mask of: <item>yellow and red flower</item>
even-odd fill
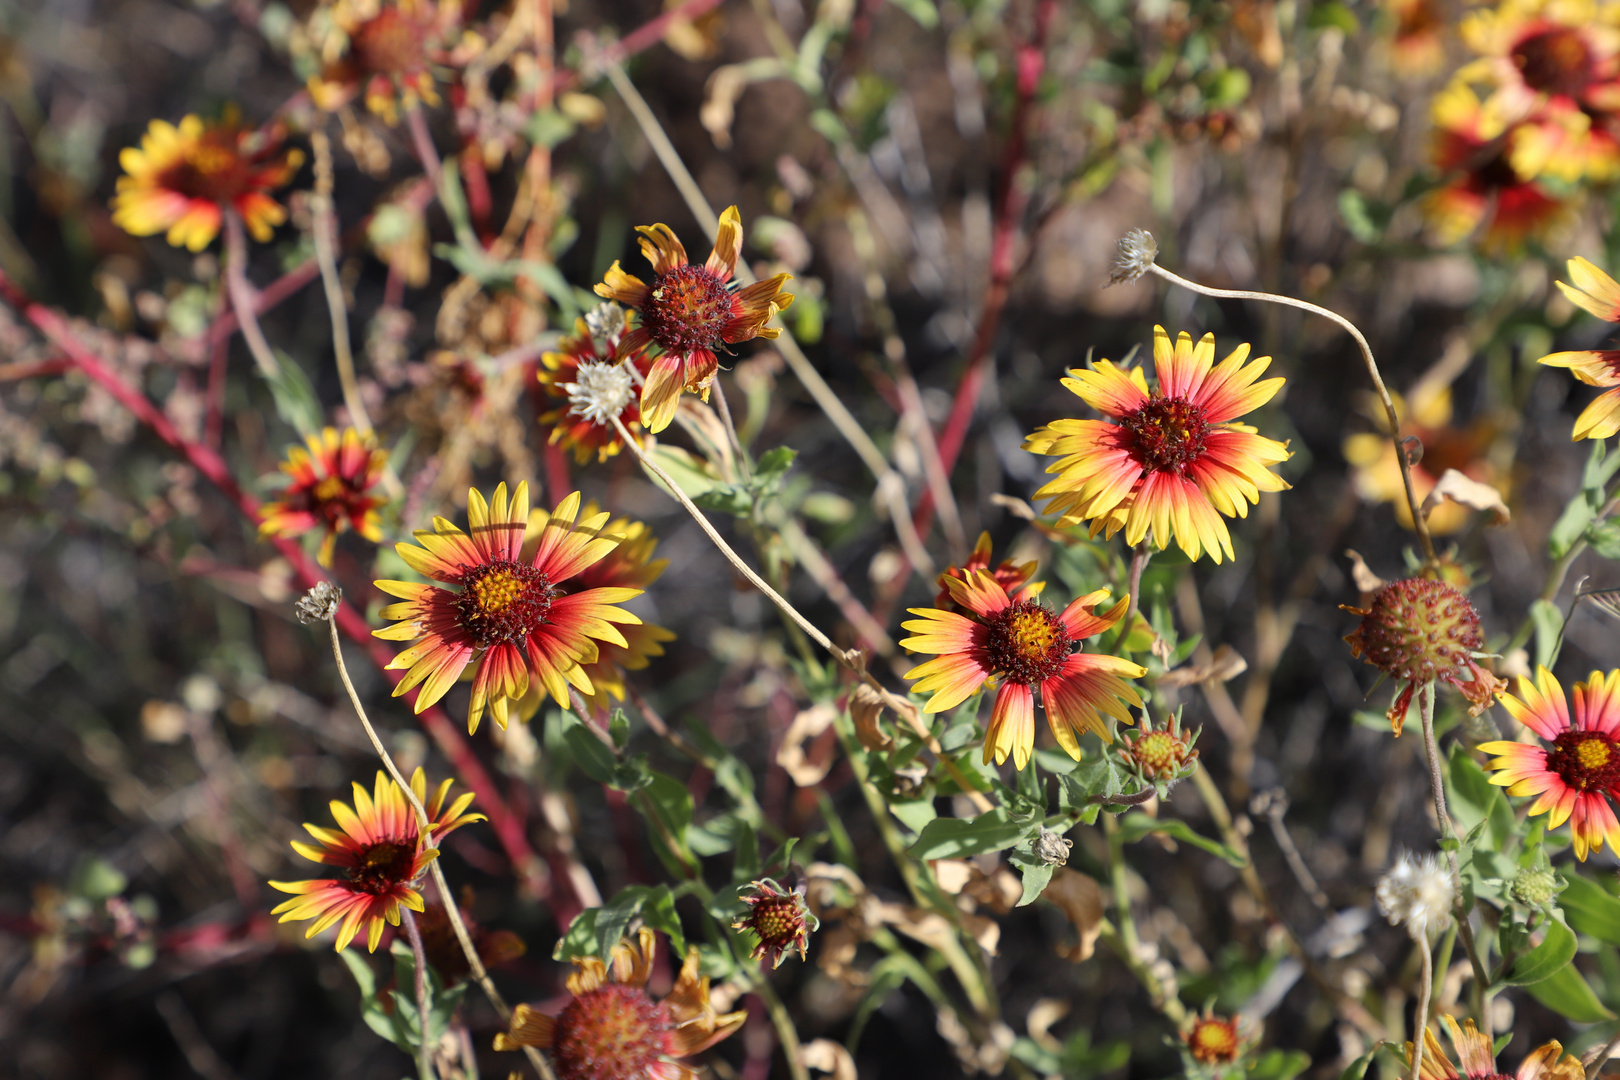
[[[1435,74],[1444,63],[1447,19],[1439,0],[1383,0],[1383,7],[1392,17],[1393,26],[1389,41],[1391,64],[1398,74],[1410,78],[1422,78]]]
[[[415,813],[397,783],[378,770],[372,796],[358,782],[353,785],[354,807],[335,800],[329,805],[338,830],[304,824],[318,845],[292,842],[293,848],[305,858],[343,869],[346,878],[269,883],[272,887],[295,896],[272,910],[283,922],[315,919],[305,938],[312,937],[334,924],[341,923],[335,948],[344,949],[364,925],[369,950],[376,951],[386,924],[400,925],[400,905],[421,913],[424,901],[414,885],[439,850],[425,845]],[[486,819],[482,814],[465,812],[475,796],[468,792],[445,806],[452,780],[444,780],[428,799],[424,770],[417,768],[410,785],[427,812],[434,842],[461,826]]]
[[[1544,234],[1568,214],[1570,206],[1552,195],[1514,164],[1513,143],[1515,134],[1498,110],[1482,104],[1472,88],[1458,80],[1434,97],[1432,114],[1436,127],[1432,149],[1434,164],[1445,174],[1441,185],[1424,199],[1422,206],[1434,242],[1443,246],[1458,242],[1484,226],[1479,245],[1486,253],[1510,253],[1518,250],[1528,238]]]
[[[186,115],[177,127],[163,120],[152,120],[138,147],[124,147],[119,158],[124,174],[118,178],[112,206],[114,223],[136,237],[164,233],[169,244],[199,253],[217,236],[226,210],[239,215],[256,241],[267,242],[286,217],[286,210],[266,193],[290,181],[304,159],[297,148],[281,149],[281,131],[257,132],[244,128],[233,108],[219,122],[206,122],[196,115]]]
[[[1207,333],[1195,347],[1186,332],[1172,345],[1165,329],[1155,326],[1154,359],[1159,388],[1151,392],[1140,367],[1127,372],[1103,359],[1091,370],[1072,369],[1062,385],[1113,421],[1060,419],[1030,434],[1024,449],[1061,458],[1045,470],[1058,476],[1036,493],[1063,526],[1090,520],[1092,536],[1103,531],[1108,538],[1124,527],[1127,542],[1136,546],[1149,534],[1161,551],[1174,539],[1191,560],[1206,552],[1217,562],[1234,554],[1223,516],[1244,516],[1262,491],[1285,491],[1289,486],[1267,468],[1290,457],[1285,444],[1258,435],[1253,428],[1233,421],[1269,401],[1283,385],[1282,377],[1256,381],[1271,362],[1267,356],[1245,364],[1250,346],[1241,345],[1214,367],[1214,336]]]
[[[666,225],[638,226],[641,250],[655,271],[650,284],[624,271],[616,260],[594,292],[638,311],[639,325],[625,334],[619,345],[621,355],[657,346],[658,352],[641,391],[640,410],[648,430],[656,434],[666,428],[674,416],[682,390],[700,394],[705,401],[718,366],[716,350],[756,338],[777,338],[781,330],[766,325],[773,316],[790,306],[794,297],[781,288],[792,276],[785,272],[736,290],[733,279],[742,244],[742,228],[738,208],[732,205],[721,215],[713,250],[703,266],[689,264],[685,248]]]
[[[382,540],[377,509],[387,500],[370,492],[380,479],[387,462],[387,453],[349,427],[341,433],[329,426],[319,435],[306,436],[307,448],[293,446],[279,469],[291,479],[280,498],[262,507],[261,536],[297,536],[319,527],[325,529],[317,560],[324,567],[330,567],[337,535],[350,528],[374,544]]]
[[[773,879],[766,878],[749,883],[750,891],[739,898],[750,907],[739,919],[731,924],[732,929],[752,931],[757,940],[751,955],[753,960],[769,960],[773,968],[778,968],[789,951],[796,949],[802,962],[806,957],[810,934],[819,928],[819,919],[809,908],[803,891],[785,889]]]
[[[615,623],[637,625],[640,618],[613,605],[641,594],[636,588],[584,588],[579,579],[582,572],[610,554],[620,541],[599,531],[610,515],[600,512],[577,521],[580,494],[570,494],[551,514],[529,558],[522,555],[529,512],[527,484],[520,484],[509,503],[505,483],[498,486],[490,504],[475,490],[469,492],[469,534],[443,518],[434,518],[434,529],[416,532],[420,547],[402,543],[396,549],[411,569],[455,589],[387,579],[375,582],[380,589],[404,601],[384,608],[381,615],[398,623],[372,633],[381,638],[417,642],[394,658],[388,668],[407,672],[393,692],[396,697],[421,684],[414,710],[419,713],[440,699],[470,665],[474,665],[468,732],[475,732],[486,707],[504,729],[511,704],[524,698],[533,676],[563,708],[569,707],[569,685],[588,695],[596,691],[584,665],[597,663],[600,642],[629,648]]]
[[[652,969],[656,946],[655,932],[643,926],[636,941],[621,940],[606,963],[596,957],[576,957],[566,986],[574,999],[554,1018],[521,1003],[514,1011],[509,1030],[495,1037],[496,1051],[536,1047],[547,1051],[558,1080],[698,1080],[699,1070],[678,1060],[702,1052],[734,1033],[746,1021],[746,1010],[718,1015],[709,999],[709,978],[698,975],[699,952],[691,947],[670,995],[656,1002],[644,990]]]
[[[574,336],[561,339],[558,351],[543,352],[537,378],[547,397],[561,400],[561,405],[540,415],[540,425],[552,428],[547,442],[572,450],[577,464],[586,464],[594,454],[599,462],[619,453],[623,441],[609,418],[615,415],[632,434],[642,427],[638,397],[632,386],[645,382],[652,362],[643,352],[623,349],[623,333],[608,337],[599,344],[584,318],[576,319]],[[604,401],[610,413],[603,416]]]
[[[1565,296],[1582,309],[1608,322],[1620,322],[1620,286],[1607,274],[1584,258],[1569,259],[1568,270],[1572,284],[1556,283]],[[1550,366],[1567,368],[1581,381],[1593,386],[1620,387],[1620,350],[1561,351],[1541,358],[1540,363]],[[1572,436],[1574,440],[1593,438],[1606,439],[1620,432],[1620,389],[1611,389],[1591,402],[1577,419]]]
[[[1494,772],[1489,781],[1516,796],[1538,795],[1528,812],[1532,816],[1550,811],[1549,828],[1556,828],[1569,820],[1575,854],[1584,862],[1589,850],[1601,850],[1606,840],[1612,850],[1620,852],[1620,824],[1608,800],[1620,797],[1620,670],[1591,673],[1586,682],[1576,684],[1573,721],[1562,687],[1545,667],[1539,668],[1534,685],[1521,675],[1516,684],[1517,695],[1503,695],[1502,704],[1513,717],[1551,747],[1545,748],[1513,741],[1482,742],[1476,749],[1494,756],[1486,768]]]
[[[1440,1017],[1457,1052],[1458,1064],[1453,1066],[1430,1027],[1425,1027],[1423,1038],[1425,1046],[1420,1071],[1421,1080],[1508,1080],[1497,1071],[1491,1038],[1478,1031],[1472,1019],[1466,1019],[1460,1029],[1454,1017],[1442,1013]],[[1560,1042],[1550,1041],[1527,1055],[1512,1080],[1583,1080],[1585,1073],[1579,1059],[1564,1053]],[[1409,1041],[1406,1045],[1406,1061],[1410,1066],[1415,1046]]]
[[[913,690],[932,695],[923,711],[935,714],[955,707],[987,684],[999,686],[985,738],[983,760],[1000,764],[1011,754],[1018,770],[1029,764],[1034,742],[1034,693],[1038,688],[1049,725],[1059,744],[1077,761],[1082,756],[1078,736],[1089,729],[1106,741],[1112,741],[1103,713],[1129,725],[1134,722],[1126,704],[1141,707],[1141,698],[1124,679],[1142,677],[1147,669],[1122,658],[1071,651],[1077,644],[1116,625],[1128,607],[1128,596],[1100,616],[1093,609],[1109,597],[1106,588],[1078,598],[1059,614],[1035,600],[1027,587],[1015,601],[985,570],[975,570],[964,580],[947,577],[942,580],[963,612],[933,608],[909,609],[918,619],[902,625],[915,634],[899,643],[909,650],[938,655],[908,672],[905,678],[918,680]]]
[[[1244,1043],[1236,1023],[1231,1019],[1207,1011],[1194,1019],[1191,1025],[1183,1034],[1183,1039],[1192,1058],[1200,1064],[1216,1066],[1234,1064],[1241,1055]]]
[[[631,589],[638,593],[646,591],[665,571],[669,560],[653,557],[659,542],[645,523],[627,518],[614,518],[600,528],[601,535],[616,539],[619,543],[610,553],[581,572],[576,583],[582,589]],[[624,672],[647,668],[651,658],[664,655],[663,644],[676,638],[675,633],[661,626],[644,622],[620,627],[625,645],[600,640],[597,661],[581,664],[595,690],[580,693],[592,715],[606,716],[614,701],[623,701],[626,693]],[[551,519],[547,512],[539,509],[530,515],[524,550],[526,556],[533,550]],[[542,700],[541,691],[533,686],[517,710],[521,720],[531,718]],[[582,516],[592,520],[600,513],[594,501],[586,504]]]
[[[1033,560],[1018,565],[1006,559],[991,570],[993,547],[990,534],[986,531],[981,533],[972,552],[962,565],[949,567],[943,571],[937,580],[939,591],[935,601],[935,607],[946,610],[955,610],[945,579],[950,578],[965,582],[976,571],[986,571],[1011,596],[1025,589],[1026,598],[1037,597],[1044,588],[1044,582],[1028,583],[1038,566]]]
[[[461,19],[461,3],[426,0],[337,0],[311,20],[312,35],[323,66],[319,74],[308,79],[307,87],[317,107],[334,112],[363,92],[367,108],[390,124],[396,123],[400,106],[408,109],[420,102],[439,104],[432,68],[448,63]]]

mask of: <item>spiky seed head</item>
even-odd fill
[[[788,950],[796,949],[802,961],[806,956],[809,936],[820,924],[810,911],[802,893],[797,890],[785,890],[772,879],[764,879],[750,884],[751,893],[740,897],[751,908],[732,925],[734,929],[745,929],[754,933],[758,941],[753,952],[753,959],[770,959],[773,967],[779,967]]]
[[[578,368],[575,382],[558,385],[567,394],[570,404],[570,413],[602,426],[611,426],[614,418],[621,417],[636,395],[629,364],[609,363],[581,363]]]

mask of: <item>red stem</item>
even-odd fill
[[[694,20],[721,5],[725,0],[688,0],[640,26],[609,46],[604,54],[613,61],[619,62],[655,44],[661,40],[670,23],[678,19]],[[554,94],[573,88],[581,80],[578,72],[565,70],[557,73],[552,80],[552,90]]]
[[[263,315],[320,274],[316,258],[312,257],[259,291],[252,308],[256,315]],[[211,350],[229,339],[239,330],[239,322],[234,312],[227,309],[212,323],[207,332],[206,344]],[[9,282],[0,289],[14,305],[18,304],[13,295],[21,296]],[[22,303],[32,303],[24,297]]]
[[[258,501],[242,490],[219,453],[207,446],[187,440],[160,409],[136,389],[130,387],[75,337],[64,316],[30,299],[0,271],[0,295],[68,356],[70,361],[132,413],[158,437],[180,453],[254,523],[261,521]],[[544,892],[543,878],[537,871],[540,862],[527,841],[524,821],[513,815],[490,776],[455,723],[436,706],[418,714],[421,721],[466,785],[478,796],[478,808],[484,812],[513,865],[527,885],[538,893]],[[380,641],[372,636],[363,616],[345,601],[334,615],[340,630],[360,646],[394,684],[403,677],[403,672],[386,668],[394,654]],[[327,578],[295,541],[280,537],[269,540],[292,566],[304,589]],[[415,690],[407,698],[414,701]]]

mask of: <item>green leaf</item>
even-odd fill
[[[1585,491],[1576,494],[1566,506],[1548,536],[1548,552],[1554,559],[1562,558],[1582,535],[1595,516],[1595,510]]]
[[[894,4],[912,18],[924,29],[932,30],[938,25],[939,16],[936,8],[931,0],[891,0]]]
[[[598,783],[611,784],[615,777],[615,772],[619,762],[611,749],[577,717],[568,712],[564,717],[564,738],[574,761],[589,778]]]
[[[1377,1048],[1359,1057],[1348,1066],[1340,1075],[1339,1080],[1364,1080],[1369,1067],[1377,1053]]]
[[[1550,601],[1538,599],[1531,604],[1529,614],[1535,629],[1535,640],[1536,662],[1538,666],[1551,668],[1556,660],[1563,629],[1564,619],[1562,611]]]
[[[624,888],[602,907],[582,912],[554,951],[554,959],[570,959],[576,955],[608,956],[620,940],[628,936],[630,928],[638,917],[649,927],[669,934],[675,955],[683,955],[686,950],[684,935],[674,908],[673,896],[668,886],[649,886],[637,885]],[[591,916],[588,925],[575,929],[587,916]]]
[[[1583,471],[1582,489],[1588,494],[1593,506],[1601,506],[1604,500],[1605,489],[1609,481],[1620,468],[1620,453],[1608,456],[1604,440],[1592,440],[1592,447],[1588,461]]]
[[[1587,541],[1595,552],[1605,559],[1620,560],[1620,520],[1607,520],[1589,526],[1585,534]],[[1620,461],[1620,454],[1616,454],[1616,459]]]
[[[274,375],[266,374],[264,378],[271,392],[277,413],[285,422],[301,435],[306,435],[319,431],[322,425],[323,410],[307,375],[299,364],[286,354],[275,350],[279,369]]]
[[[546,109],[533,112],[525,126],[524,134],[531,143],[549,148],[554,148],[573,134],[577,126],[567,117],[555,110]]]
[[[1484,770],[1467,751],[1457,744],[1453,745],[1448,767],[1452,812],[1466,834],[1483,822],[1487,825],[1487,846],[1500,850],[1504,849],[1515,835],[1516,819],[1501,787],[1491,784]]]
[[[1025,819],[1014,819],[1003,806],[971,819],[939,818],[927,824],[918,839],[908,850],[918,860],[958,858],[989,851],[1003,850],[1038,834],[1041,824]]]
[[[1574,964],[1567,964],[1549,977],[1526,987],[1526,992],[1539,1002],[1575,1023],[1591,1023],[1616,1019],[1616,1015],[1599,1000]]]
[[[1366,244],[1375,244],[1382,238],[1383,228],[1375,222],[1370,212],[1365,198],[1362,193],[1352,188],[1346,188],[1340,192],[1338,203],[1340,216],[1349,232],[1359,241]]]
[[[655,849],[672,873],[678,873],[696,861],[687,841],[687,834],[692,821],[694,806],[691,793],[685,784],[665,774],[652,772],[648,782],[634,803],[653,827],[651,838]]]
[[[1310,9],[1307,26],[1311,29],[1337,28],[1347,35],[1356,35],[1360,28],[1359,23],[1354,14],[1346,5],[1338,0],[1330,0],[1330,2],[1316,4]]]
[[[1566,870],[1563,875],[1568,885],[1558,897],[1558,904],[1569,924],[1574,930],[1611,944],[1620,945],[1620,901],[1591,880]]]
[[[121,895],[128,885],[128,877],[109,862],[93,854],[82,859],[76,867],[67,888],[71,895],[94,901],[103,901]]]
[[[1508,984],[1526,986],[1544,981],[1569,965],[1577,952],[1577,942],[1574,932],[1557,919],[1549,921],[1546,935],[1541,944],[1515,961],[1505,980]]]
[[[1281,1049],[1272,1049],[1262,1054],[1247,1067],[1248,1080],[1292,1080],[1310,1066],[1310,1056],[1298,1050],[1285,1051]]]
[[[1040,896],[1049,883],[1057,867],[1034,855],[1016,851],[1009,858],[1009,862],[1019,871],[1022,881],[1022,894],[1015,906],[1027,906]]]
[[[755,467],[755,479],[762,484],[777,480],[790,469],[799,453],[795,449],[785,446],[778,446],[761,455]]]
[[[709,490],[694,497],[693,501],[703,509],[730,514],[737,517],[746,517],[751,511],[754,500],[752,493],[742,486],[733,484],[716,484]]]
[[[938,817],[933,798],[912,800],[895,800],[888,804],[890,812],[909,829],[914,832],[920,833],[933,821]]]
[[[1174,839],[1183,841],[1219,857],[1234,867],[1242,868],[1248,865],[1247,860],[1231,849],[1216,841],[1198,834],[1184,821],[1172,818],[1160,819],[1152,817],[1141,811],[1134,811],[1125,815],[1120,821],[1120,834],[1123,842],[1128,843],[1137,841],[1152,833],[1161,833]]]

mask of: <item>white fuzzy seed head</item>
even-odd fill
[[[1157,245],[1153,236],[1144,229],[1133,229],[1118,241],[1116,257],[1109,284],[1129,283],[1138,279],[1153,265],[1157,254]]]
[[[576,382],[561,384],[560,388],[568,394],[571,415],[581,416],[593,423],[611,427],[613,418],[621,416],[635,396],[631,375],[627,365],[618,363],[583,363],[577,369]]]
[[[342,591],[330,581],[321,581],[311,588],[295,605],[295,616],[300,623],[309,624],[328,621],[333,617],[341,601]]]
[[[624,330],[626,322],[624,309],[614,302],[602,302],[585,315],[588,330],[594,337],[616,343]]]
[[[1456,884],[1448,868],[1443,867],[1438,855],[1415,856],[1404,852],[1395,865],[1378,882],[1376,892],[1379,908],[1392,925],[1404,925],[1416,941],[1428,942],[1449,926],[1456,892]]]

